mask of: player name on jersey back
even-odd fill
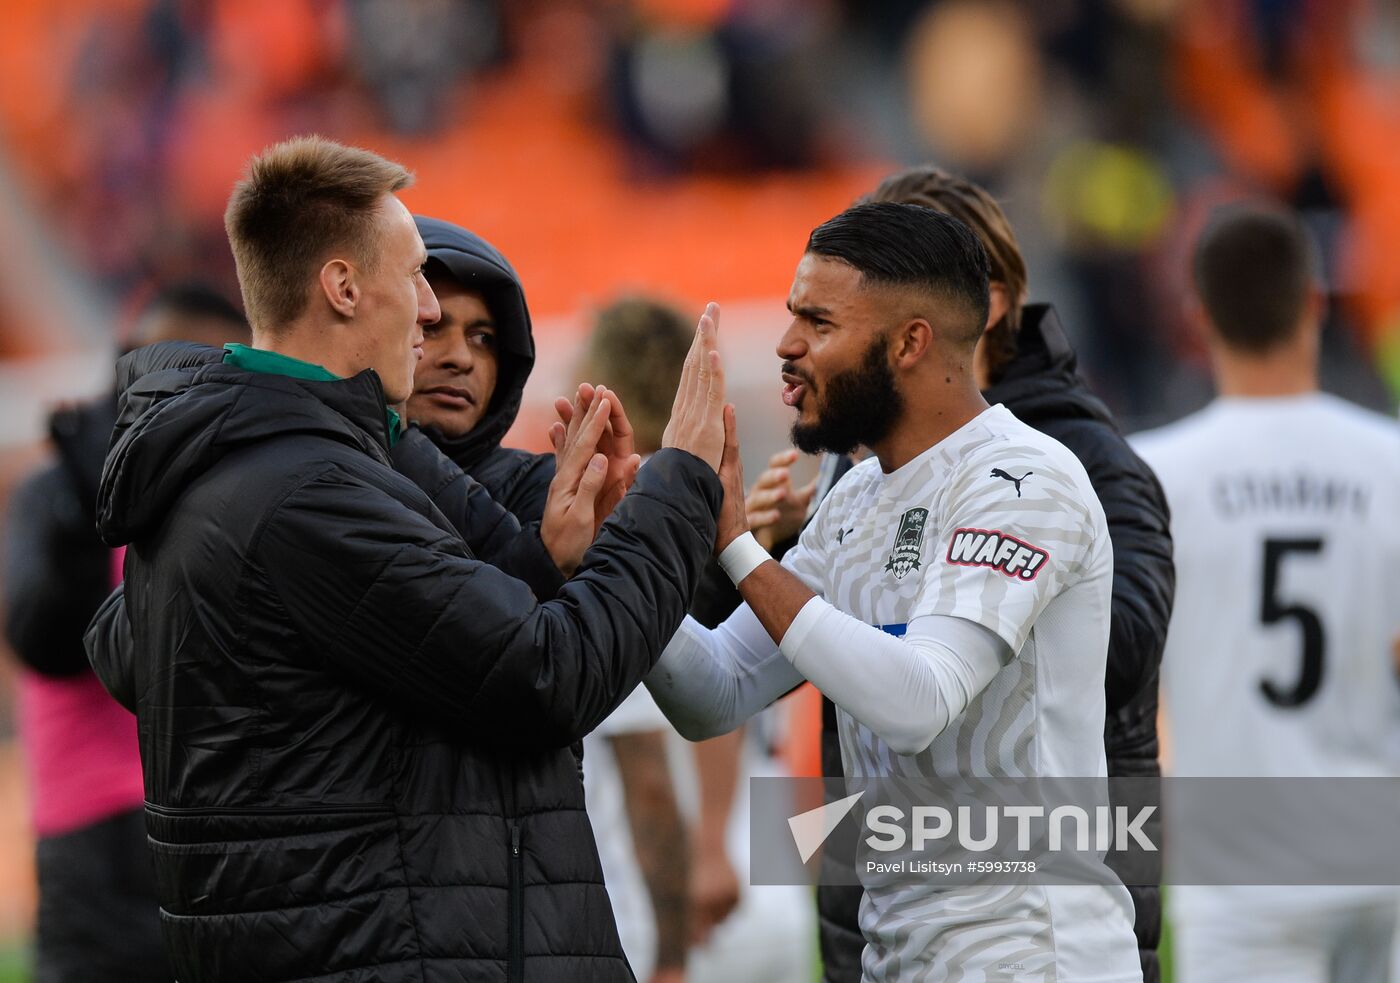
[[[1240,518],[1250,514],[1283,513],[1313,514],[1320,516],[1351,516],[1364,519],[1369,514],[1373,489],[1350,478],[1301,469],[1288,471],[1259,469],[1232,471],[1220,474],[1212,478],[1210,502],[1224,519]]]

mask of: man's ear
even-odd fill
[[[933,328],[925,318],[914,318],[904,322],[895,331],[891,338],[890,351],[896,368],[909,369],[916,365],[928,352],[933,343]]]
[[[332,259],[324,264],[320,271],[319,280],[321,291],[332,308],[343,317],[350,318],[354,316],[360,295],[354,267],[344,260]]]
[[[984,326],[984,333],[1003,319],[1009,310],[1011,301],[1009,292],[1005,283],[992,279],[989,283],[989,308],[987,320]]]

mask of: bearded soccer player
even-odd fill
[[[817,228],[810,236],[788,298],[793,320],[780,343],[786,403],[798,411],[793,440],[801,450],[846,453],[863,444],[875,453],[841,479],[780,566],[747,533],[742,503],[727,499],[720,521],[721,562],[747,602],[713,632],[687,618],[646,683],[677,728],[692,740],[723,733],[807,678],[836,703],[847,778],[948,778],[967,773],[969,749],[976,773],[995,777],[1104,776],[1104,684],[1113,557],[1104,515],[1081,464],[1066,448],[983,400],[971,368],[988,310],[988,259],[977,237],[960,221],[918,206],[883,203],[856,206]],[[1122,886],[943,888],[927,882],[880,885],[868,880],[861,911],[864,977],[870,981],[1004,978],[1009,960],[1024,974],[1065,980],[1140,981],[1129,899]],[[957,557],[952,552],[968,530],[995,530],[998,539],[1021,548]]]

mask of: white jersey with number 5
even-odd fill
[[[1328,395],[1315,393],[1285,398],[1224,398],[1172,425],[1139,435],[1131,442],[1163,482],[1171,512],[1178,586],[1161,670],[1173,774],[1187,776],[1394,776],[1397,772],[1400,693],[1391,652],[1400,624],[1400,429],[1394,421]]]

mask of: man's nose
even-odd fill
[[[444,346],[439,362],[442,367],[465,372],[471,370],[474,365],[474,355],[464,336],[459,332],[451,344]]]
[[[788,361],[794,361],[806,354],[807,346],[798,325],[795,321],[788,328],[779,340],[776,349],[776,353],[781,360]]]
[[[441,307],[430,286],[424,278],[419,292],[418,305],[418,324],[423,325],[434,324],[441,318]]]

